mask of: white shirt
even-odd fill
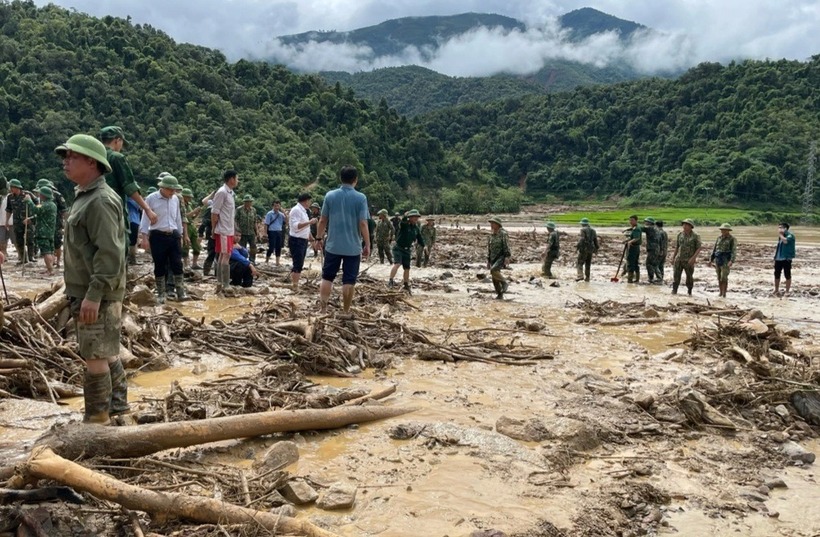
[[[233,192],[225,183],[219,188],[214,196],[211,208],[212,214],[218,214],[219,218],[216,225],[212,231],[215,234],[223,236],[234,236],[235,230],[235,213],[236,207]]]
[[[310,225],[306,225],[302,229],[298,229],[298,225],[301,223],[306,223],[311,219],[308,215],[308,211],[301,203],[297,203],[290,211],[289,216],[289,235],[297,238],[308,239],[310,238]]]
[[[143,212],[139,229],[140,233],[146,234],[150,231],[158,230],[165,232],[177,232],[182,234],[183,227],[180,210],[179,199],[174,193],[168,198],[163,197],[160,190],[149,195],[145,200],[146,203],[157,216],[157,220],[155,224],[151,224],[147,214]]]
[[[6,221],[4,218],[3,222],[9,225],[13,225],[13,218],[12,213],[6,211],[7,205],[7,199],[8,195],[3,195],[0,204],[0,215],[8,219]]]

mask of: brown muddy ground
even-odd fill
[[[437,342],[453,342],[468,347],[475,338],[494,339],[511,346],[533,346],[556,353],[555,359],[521,367],[481,363],[420,361],[403,352],[388,370],[367,370],[353,379],[313,377],[316,382],[338,387],[372,387],[396,382],[397,394],[383,404],[414,405],[419,411],[396,419],[331,432],[294,435],[302,458],[288,470],[321,485],[341,481],[358,486],[355,507],[345,512],[327,512],[315,507],[299,508],[298,512],[344,536],[445,536],[494,535],[486,529],[520,536],[685,535],[808,536],[820,534],[819,490],[813,465],[796,465],[781,454],[784,441],[795,440],[810,452],[820,452],[817,431],[798,418],[785,393],[749,380],[743,365],[709,349],[692,350],[681,342],[724,321],[668,306],[690,304],[757,309],[783,329],[800,331],[790,344],[811,361],[803,369],[817,368],[820,328],[820,242],[799,239],[792,296],[771,297],[771,229],[737,230],[742,243],[727,299],[718,299],[713,272],[703,264],[697,268],[694,297],[670,296],[669,288],[609,282],[620,254],[617,231],[600,230],[605,245],[589,283],[576,283],[570,254],[576,229],[565,229],[556,288],[541,278],[539,258],[545,238],[525,222],[511,230],[515,263],[507,274],[513,282],[505,301],[494,301],[490,283],[481,279],[487,229],[441,230],[433,267],[412,270],[416,286],[408,307],[391,308],[393,318],[431,332]],[[82,401],[70,400],[69,406],[0,400],[0,440],[4,458],[18,455],[54,419],[76,417]],[[174,358],[170,370],[135,374],[131,379],[131,400],[165,395],[172,380],[186,387],[242,368],[217,356],[203,356],[200,360]],[[269,278],[270,295],[215,300],[209,281],[198,287],[206,300],[189,302],[181,308],[189,316],[231,320],[261,301],[315,303],[314,283],[294,297],[279,278]],[[728,402],[718,409],[738,427],[735,431],[668,417],[670,396],[690,387],[707,392],[712,399]],[[604,326],[590,320],[576,305],[583,301],[642,304],[626,307],[630,313],[652,310],[663,322]],[[201,462],[247,467],[272,443],[271,439],[222,443],[199,454]],[[48,286],[51,280],[4,265],[9,291],[25,296]],[[513,440],[495,430],[500,417],[526,421],[535,441]],[[368,269],[369,275],[386,281],[389,266],[376,264]],[[649,393],[656,402],[645,409],[634,401]],[[537,332],[517,329],[518,321],[544,326]],[[753,397],[738,401],[721,395],[751,391]],[[684,351],[670,360],[657,356],[671,348]],[[306,276],[315,282],[317,261]],[[423,281],[442,283],[429,291]],[[714,238],[713,230],[704,230],[704,239]]]

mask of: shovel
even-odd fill
[[[629,244],[625,244],[624,249],[617,268],[614,277],[612,277],[610,281],[615,283],[619,282],[619,279],[618,274],[619,276],[621,266],[625,257],[625,254],[627,250]]]

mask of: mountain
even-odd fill
[[[624,20],[591,8],[586,7],[574,10],[559,17],[558,21],[560,26],[569,32],[570,41],[580,41],[598,33],[613,31],[617,32],[622,40],[628,40],[637,30],[648,30],[646,26],[630,21]]]

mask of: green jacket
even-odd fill
[[[54,237],[56,231],[57,221],[57,206],[52,200],[44,200],[39,206],[35,206],[31,200],[28,200],[29,208],[29,213],[36,224],[35,237],[39,239],[44,238],[49,238]]]
[[[241,235],[256,235],[256,225],[257,215],[256,211],[252,206],[249,210],[243,206],[237,208],[235,217],[236,229]]]
[[[719,261],[720,266],[726,262],[730,262],[734,263],[736,258],[737,242],[735,238],[731,234],[725,237],[721,236],[717,237],[710,261]]]
[[[683,263],[687,262],[702,246],[701,239],[697,233],[693,232],[687,237],[683,232],[679,232],[676,241],[677,254],[675,258],[675,262]]]
[[[400,248],[408,249],[416,242],[423,247],[425,244],[418,224],[411,224],[408,217],[403,217],[400,221],[399,226],[399,230],[396,236],[396,245]]]
[[[637,225],[629,231],[628,240],[635,240],[629,247],[631,249],[638,248],[642,243],[642,238],[643,230],[640,225]]]
[[[375,232],[377,244],[381,244],[383,245],[388,244],[392,241],[394,233],[394,229],[392,223],[387,219],[380,220],[377,223]]]
[[[497,233],[493,233],[489,236],[488,243],[488,261],[491,265],[495,265],[497,261],[507,258],[511,256],[508,240],[508,233],[502,228]]]
[[[549,234],[547,244],[547,252],[557,256],[559,253],[560,248],[560,244],[559,235],[557,231],[550,231]]]
[[[106,147],[106,151],[107,159],[113,171],[105,176],[106,183],[110,186],[121,199],[121,203],[123,208],[124,221],[128,222],[127,205],[126,199],[131,197],[135,192],[140,192],[139,187],[135,181],[131,168],[124,155],[111,149],[110,147]]]
[[[106,179],[102,176],[84,188],[75,187],[75,200],[70,210],[66,223],[64,251],[66,295],[75,298],[86,298],[92,302],[109,301],[121,301],[125,293],[126,258],[123,254],[125,247],[125,221],[122,217],[122,204],[120,196],[106,184]]]
[[[656,253],[660,252],[661,247],[660,242],[660,234],[658,229],[653,225],[643,227],[643,231],[646,235],[646,251],[649,253]]]
[[[436,240],[437,236],[437,231],[435,226],[426,224],[421,227],[421,231],[422,237],[424,241],[425,246],[433,246]]]
[[[26,211],[27,203],[24,194],[18,194],[20,195],[9,194],[7,198],[7,204],[6,211],[11,214],[14,220],[14,225],[20,227],[24,226],[24,221],[27,216]],[[31,216],[30,207],[28,216]]]
[[[583,226],[581,228],[578,241],[576,245],[576,250],[580,253],[585,255],[597,253],[599,246],[596,230],[590,226]]]

